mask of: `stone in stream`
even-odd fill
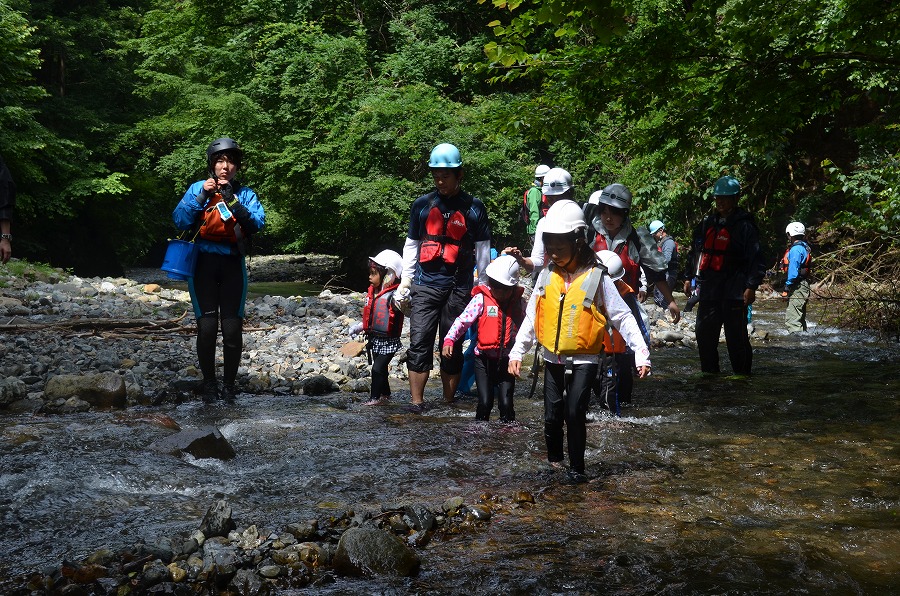
[[[208,509],[201,523],[199,530],[205,538],[228,536],[229,532],[235,529],[236,525],[232,518],[232,509],[225,500],[219,500]]]
[[[172,455],[177,457],[184,453],[188,453],[197,459],[210,458],[225,460],[233,459],[236,455],[235,451],[217,428],[211,426],[201,428],[184,430],[154,442],[148,447],[155,451]]]
[[[95,407],[106,408],[121,408],[125,406],[126,400],[126,389],[124,379],[118,374],[111,372],[106,372],[95,374],[73,375],[67,374],[54,376],[48,380],[44,389],[44,396],[47,401],[77,397]]]
[[[406,577],[413,575],[418,571],[420,564],[419,556],[393,534],[374,528],[350,528],[341,535],[334,558],[334,567],[337,572],[344,575],[357,577],[375,575]]]

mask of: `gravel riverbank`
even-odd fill
[[[92,404],[69,384],[49,383],[53,377],[105,375],[93,385],[118,385],[109,390],[121,393],[124,385],[124,397],[108,397],[99,404],[123,406],[195,399],[191,390],[200,378],[195,356],[195,326],[188,292],[160,287],[161,270],[135,270],[123,278],[80,278],[58,271],[47,273],[31,268],[16,276],[8,270],[0,275],[0,408],[44,413],[88,410]],[[364,399],[369,389],[369,369],[361,339],[348,336],[348,327],[360,317],[364,295],[356,292],[338,294],[326,288],[316,297],[264,296],[247,300],[243,351],[238,380],[241,393],[307,394],[340,391]],[[337,269],[337,258],[319,255],[254,257],[251,269],[254,281],[305,280],[326,281]],[[693,342],[692,319],[671,326],[658,308],[648,305],[655,344]],[[395,380],[407,379],[404,350],[392,362],[390,373]]]

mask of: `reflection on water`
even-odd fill
[[[180,460],[147,451],[148,443],[172,432],[141,419],[149,410],[50,417],[0,416],[0,576],[84,556],[98,547],[171,536],[197,527],[211,501],[222,496],[233,505],[237,523],[275,530],[295,521],[416,500],[437,507],[449,496],[460,495],[470,504],[485,498],[497,507],[491,523],[465,533],[436,537],[424,550],[422,572],[414,579],[340,580],[319,592],[376,591],[474,593],[715,593],[891,594],[900,574],[900,412],[897,346],[869,343],[859,334],[821,333],[803,339],[781,337],[757,348],[752,380],[700,379],[695,351],[678,347],[654,353],[654,376],[637,384],[634,403],[620,420],[592,415],[587,462],[590,484],[571,487],[545,465],[541,400],[526,398],[530,383],[519,383],[516,426],[475,423],[473,399],[415,416],[399,407],[409,393],[395,390],[396,405],[379,408],[299,397],[243,396],[236,407],[183,404],[165,411],[184,427],[217,424],[239,454],[233,461]],[[521,489],[535,494],[535,506],[516,506],[510,497]],[[754,313],[757,325],[766,326],[766,312]],[[436,386],[427,397],[440,401]]]

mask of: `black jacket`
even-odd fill
[[[759,232],[752,215],[740,207],[723,219],[717,214],[708,215],[695,229],[692,241],[687,273],[689,278],[698,274],[697,264],[703,253],[708,251],[703,248],[709,230],[725,228],[731,238],[724,252],[721,268],[714,270],[709,268],[699,271],[700,300],[741,300],[746,289],[756,289],[763,281],[766,269],[766,264],[760,247]]]
[[[15,203],[16,187],[9,170],[0,156],[0,220],[8,219],[12,219],[12,214]]]

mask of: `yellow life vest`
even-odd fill
[[[564,278],[552,266],[547,273],[542,274],[543,284],[539,281],[535,290],[539,294],[536,303],[535,332],[537,339],[545,348],[558,355],[590,354],[595,355],[602,353],[604,349],[604,337],[608,334],[606,317],[602,311],[602,303],[599,307],[593,302],[604,272],[601,268],[594,267],[574,279],[567,291]]]

